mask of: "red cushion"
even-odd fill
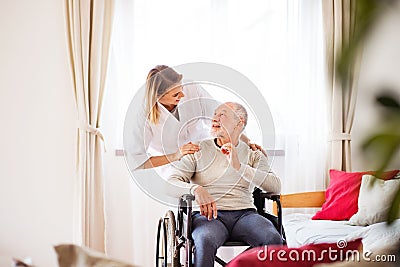
[[[312,217],[313,220],[321,219],[319,220],[349,220],[358,210],[358,199],[362,176],[365,174],[376,174],[372,171],[364,172],[355,172],[351,173],[335,170],[330,170],[330,184],[326,192],[326,200],[322,207],[323,208]],[[391,179],[400,171],[398,170],[384,172],[381,178],[386,180]]]
[[[255,267],[267,266],[280,267],[310,267],[318,263],[327,263],[344,260],[352,253],[345,253],[350,250],[355,252],[361,246],[361,238],[347,243],[335,243],[311,244],[296,248],[289,248],[285,246],[268,246],[252,249],[244,252],[239,255],[230,262],[226,267],[246,267],[250,266]],[[362,257],[361,252],[358,256]]]

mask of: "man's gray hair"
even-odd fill
[[[246,127],[248,118],[248,114],[245,108],[241,104],[234,102],[227,102],[226,105],[230,106],[234,112],[236,116],[244,122],[244,128]]]

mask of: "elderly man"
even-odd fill
[[[170,194],[177,197],[181,195],[190,193],[194,194],[196,201],[199,206],[193,214],[192,235],[196,249],[194,257],[195,267],[208,267],[213,266],[217,250],[226,240],[244,241],[253,247],[271,244],[281,244],[282,240],[278,232],[270,221],[257,213],[253,202],[252,193],[255,185],[268,192],[279,193],[281,186],[279,178],[272,173],[265,157],[261,151],[252,151],[247,145],[240,141],[239,137],[246,125],[248,116],[244,107],[237,103],[228,102],[219,106],[215,111],[212,122],[211,134],[216,138],[200,142],[200,151],[186,155],[176,164],[173,172],[168,180],[179,188]]]

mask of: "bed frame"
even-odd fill
[[[322,207],[322,205],[325,201],[325,191],[317,191],[313,192],[306,192],[289,194],[285,194],[280,196],[281,207],[284,208],[317,208]],[[278,208],[275,202],[273,204],[273,212],[276,216],[278,213]]]

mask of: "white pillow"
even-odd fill
[[[349,223],[353,225],[359,225],[363,226],[385,221],[393,199],[396,193],[400,186],[400,179],[396,179],[386,180],[376,179],[373,186],[371,182],[375,178],[371,175],[363,175],[360,190],[358,201],[358,212],[350,218]]]

